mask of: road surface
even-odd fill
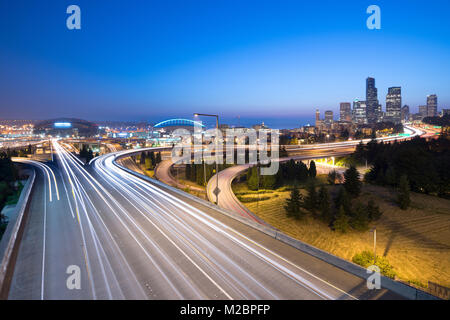
[[[358,299],[401,298],[387,290],[367,291],[365,281],[225,216],[217,211],[158,185],[144,181],[114,165],[115,155],[101,156],[89,166],[84,166],[54,140],[55,163],[43,165],[35,164],[39,170],[31,202],[23,239],[20,246],[9,295],[9,299]],[[69,289],[73,276],[65,271],[80,268],[80,289]]]

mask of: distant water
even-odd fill
[[[265,125],[272,129],[289,129],[298,128],[308,124],[314,125],[314,117],[300,117],[296,116],[288,117],[268,117],[263,116],[259,117],[251,117],[253,118],[244,117],[239,119],[235,118],[229,118],[225,117],[219,121],[226,124],[233,126],[239,126],[237,125],[248,127],[264,122]]]

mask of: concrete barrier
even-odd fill
[[[210,208],[238,221],[252,228],[260,231],[267,235],[308,254],[337,267],[363,279],[367,279],[369,275],[366,269],[356,264],[338,257],[332,254],[293,238],[272,227],[262,225],[254,221],[245,218],[231,211],[221,208],[210,202],[196,197],[183,191],[133,171],[116,163],[117,158],[112,162],[118,167],[127,172],[144,180],[160,186],[164,189],[169,190],[184,197]],[[382,288],[389,290],[408,299],[415,300],[438,300],[440,299],[424,291],[400,282],[396,281],[381,275],[381,284]]]
[[[21,238],[26,219],[25,214],[29,201],[36,175],[35,170],[31,169],[31,173],[21,193],[15,209],[16,210],[8,224],[0,243],[0,257],[1,261],[0,268],[0,299],[7,299],[10,282],[10,278],[14,269],[15,260],[20,243]]]

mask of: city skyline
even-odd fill
[[[448,2],[427,3],[423,1],[408,2],[408,6],[381,1],[382,30],[369,30],[366,26],[366,2],[307,4],[288,1],[284,7],[270,2],[237,4],[199,2],[191,5],[178,3],[180,10],[161,4],[139,2],[132,6],[117,4],[107,6],[81,1],[82,30],[70,31],[65,26],[65,6],[46,3],[28,4],[25,12],[23,3],[17,2],[1,5],[0,16],[3,29],[0,54],[1,59],[0,84],[4,92],[1,103],[0,117],[44,119],[54,116],[71,116],[95,120],[146,120],[175,116],[188,116],[201,109],[215,108],[226,118],[251,118],[257,110],[262,118],[292,117],[314,119],[314,109],[339,111],[339,103],[365,97],[366,90],[363,79],[373,77],[377,80],[378,99],[385,109],[384,97],[389,87],[402,86],[403,104],[409,105],[412,111],[425,104],[427,95],[438,94],[440,109],[450,106],[450,96],[445,83],[446,70],[450,70],[450,50],[446,38],[450,24],[442,15],[449,6]],[[126,18],[126,13],[133,13],[133,22]],[[433,19],[427,18],[427,12],[433,12]],[[106,9],[107,20],[101,20]]]

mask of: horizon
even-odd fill
[[[46,119],[55,116],[111,121],[178,117],[188,117],[194,112],[211,109],[230,119],[260,116],[261,120],[270,119],[313,118],[315,110],[333,110],[337,115],[340,102],[352,102],[356,99],[365,100],[365,78],[375,77],[379,100],[385,110],[385,98],[389,87],[402,86],[402,105],[409,105],[413,113],[426,102],[427,94],[437,94],[439,110],[450,107],[450,96],[445,80],[450,68],[450,45],[447,40],[450,29],[450,21],[444,19],[450,5],[447,1],[401,1],[394,3],[378,1],[381,11],[381,30],[369,30],[366,26],[368,1],[350,1],[338,4],[331,0],[310,4],[287,1],[283,7],[269,1],[248,1],[239,4],[217,1],[213,4],[203,1],[187,4],[177,0],[169,3],[137,2],[131,7],[123,2],[102,4],[80,0],[82,30],[68,30],[65,25],[67,3],[17,1],[0,4],[0,27],[8,32],[1,33],[0,56],[0,85],[3,89],[0,112],[0,118],[21,118]]]

